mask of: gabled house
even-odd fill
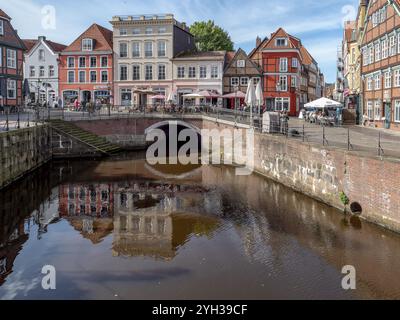
[[[226,56],[226,65],[224,69],[223,86],[223,93],[226,94],[235,93],[239,91],[246,93],[248,83],[250,79],[254,79],[255,83],[261,82],[262,75],[262,71],[260,67],[254,62],[249,58],[245,51],[240,48],[235,52],[228,52]],[[244,102],[234,98],[224,100],[227,105],[224,106],[232,109],[235,108],[235,102],[241,104]]]
[[[63,101],[64,106],[71,106],[76,99],[84,106],[87,102],[106,103],[110,103],[113,95],[113,36],[112,31],[97,24],[93,24],[74,41],[60,53],[59,74],[59,94]]]
[[[8,106],[11,107],[22,106],[23,102],[23,53],[25,49],[24,44],[11,24],[11,19],[4,11],[0,9],[0,98],[0,107]]]
[[[28,80],[30,94],[29,95],[29,99],[31,103],[37,103],[42,104],[48,102],[52,107],[59,101],[59,80],[58,73],[59,53],[67,47],[62,44],[56,43],[46,39],[44,36],[39,36],[38,39],[23,39],[26,49],[24,56],[24,79]]]

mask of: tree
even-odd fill
[[[218,51],[220,50],[233,51],[233,47],[234,45],[228,33],[219,26],[215,25],[214,21],[209,20],[207,21],[196,22],[190,26],[190,32],[194,35],[197,47],[199,51]]]

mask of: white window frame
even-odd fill
[[[85,83],[87,82],[86,75],[86,71],[84,70],[80,70],[78,73],[78,81],[79,83]],[[81,79],[81,74],[84,74],[84,81],[82,82]]]
[[[375,61],[380,61],[381,59],[381,53],[380,46],[381,48],[380,42],[377,42],[375,45]]]
[[[67,57],[67,68],[72,69],[70,68],[75,68],[75,57]],[[70,66],[70,61],[74,62],[72,64],[72,66]]]
[[[278,47],[283,47],[287,46],[287,38],[277,38],[275,42],[275,45]],[[280,42],[283,41],[283,45],[280,45],[279,42]]]
[[[297,86],[297,77],[295,76],[291,76],[291,86],[292,88],[296,88]]]
[[[108,63],[109,61],[108,56],[101,56],[100,59],[100,67],[103,68],[108,68]],[[106,59],[106,63],[107,61],[106,65],[103,65],[103,59]]]
[[[0,35],[4,35],[4,21],[0,19]]]
[[[136,64],[132,65],[132,79],[133,81],[137,81],[141,79],[141,66],[139,64]],[[135,68],[137,68],[137,72],[136,73]],[[136,74],[138,77],[135,78]]]
[[[188,78],[192,78],[190,79],[196,78],[196,67],[194,66],[189,66],[188,69]]]
[[[384,77],[385,81],[383,82],[385,82],[384,87],[385,85],[385,89],[390,89],[392,86],[392,75],[390,71],[386,71],[388,72],[385,72]]]
[[[231,87],[235,87],[239,86],[239,77],[231,77],[230,81],[231,85]]]
[[[382,59],[384,59],[388,58],[389,53],[388,40],[389,39],[383,39],[382,42]]]
[[[16,99],[17,97],[17,81],[13,79],[7,79],[7,99]],[[10,92],[12,92],[12,95],[10,95]]]
[[[204,79],[207,78],[207,66],[203,65],[199,66],[199,77],[200,79]]]
[[[279,78],[280,90],[282,92],[286,92],[288,89],[288,78],[285,74],[284,76],[280,76]],[[282,85],[283,83],[284,85],[284,86]]]
[[[157,70],[157,76],[158,80],[166,80],[166,65],[164,64],[159,64]],[[163,72],[161,72],[161,70],[163,67]],[[162,75],[163,73],[163,77],[160,77],[160,75]]]
[[[396,37],[395,35],[391,35],[389,39],[390,39],[389,42],[389,54],[390,56],[394,56],[395,55],[397,50],[396,45]]]
[[[83,40],[82,38],[82,51],[93,51],[93,39],[88,38],[84,38]],[[88,44],[90,40],[90,45],[88,45]]]
[[[374,117],[374,107],[373,102],[372,100],[368,100],[367,105],[367,112],[368,118],[372,120]]]
[[[35,77],[36,71],[35,66],[30,66],[29,71],[29,76],[31,77]]]
[[[380,74],[376,74],[374,78],[375,86],[374,85],[375,90],[380,90],[381,88],[381,76]]]
[[[154,79],[154,74],[153,65],[151,64],[146,64],[145,67],[145,79],[146,81],[150,81]],[[151,70],[151,73],[147,71]],[[151,77],[147,76],[150,75],[151,75]]]
[[[106,70],[101,70],[101,83],[108,83],[108,71]],[[106,74],[106,81],[103,80],[103,74]]]
[[[128,65],[124,64],[120,64],[118,69],[118,73],[119,77],[118,76],[119,81],[127,81],[129,76],[128,71]],[[126,68],[126,79],[122,79],[122,71],[121,73],[122,68]]]
[[[246,64],[244,59],[240,59],[242,60],[237,60],[237,68],[245,68],[245,66]]]
[[[164,40],[159,40],[157,44],[157,51],[158,57],[166,57],[167,51],[167,42]],[[163,43],[163,47],[160,47],[160,45],[162,45]]]
[[[45,61],[45,50],[43,49],[39,49],[38,54],[38,60],[41,61]]]
[[[97,75],[97,71],[95,70],[91,70],[89,74],[90,78],[89,81],[90,79],[90,83],[97,83],[98,81]],[[92,81],[92,74],[95,74],[95,81]]]
[[[369,62],[370,64],[374,63],[374,47],[375,46],[371,45],[368,50],[369,50]]]
[[[367,91],[372,91],[373,89],[373,77],[371,76],[370,75],[367,79]]]
[[[55,67],[53,65],[49,65],[48,68],[48,74],[49,78],[51,78],[55,76]]]
[[[241,77],[240,80],[240,86],[247,86],[249,82],[249,77]]]
[[[13,49],[7,49],[6,53],[7,55],[7,68],[16,69],[17,65],[17,51]]]
[[[153,42],[151,41],[146,41],[144,44],[145,57],[148,58],[154,57],[153,56],[154,52],[153,47]],[[150,45],[151,50],[148,50],[147,46]],[[151,54],[148,54],[149,53]]]
[[[129,54],[129,47],[127,42],[119,42],[119,58],[128,58]],[[126,47],[126,51],[124,51],[122,50],[122,46],[125,46]],[[123,56],[122,53],[127,54]]]
[[[177,69],[177,78],[181,79],[184,78],[185,78],[185,66],[178,66]]]
[[[288,97],[277,97],[276,99],[275,97],[274,110],[277,111],[282,111],[284,110],[284,106],[283,106],[287,101],[288,106],[287,111],[291,110],[290,109],[290,98]],[[278,107],[279,104],[279,109]]]
[[[217,79],[219,76],[219,69],[217,65],[212,65],[211,68],[211,78],[213,79]]]
[[[400,100],[395,100],[394,113],[394,122],[400,123]]]
[[[298,59],[296,58],[292,58],[292,67],[294,68],[298,68]]]
[[[45,77],[45,67],[43,66],[39,66],[39,77]]]
[[[375,100],[374,107],[374,120],[381,120],[382,116],[381,115],[381,101],[379,100]]]
[[[132,56],[133,58],[137,58],[141,57],[141,46],[140,42],[136,41],[135,41],[133,42],[132,43]],[[137,48],[139,50],[135,51],[137,50],[133,50]]]
[[[400,69],[398,69],[394,71],[394,87],[400,87]]]
[[[125,28],[120,28],[119,33],[120,36],[124,36],[128,35],[128,30]]]
[[[97,60],[98,60],[96,56],[90,56],[89,61],[89,68],[97,68]],[[95,59],[95,64],[93,67],[92,64],[92,59]]]
[[[86,63],[87,60],[85,56],[80,56],[78,59],[78,68],[79,68],[83,69],[81,68],[86,68],[87,64]],[[81,65],[81,59],[84,59],[85,62],[83,67]]]
[[[67,74],[67,82],[70,83],[75,83],[75,71],[69,70]],[[69,81],[71,80],[70,76],[71,74],[73,75],[72,80],[73,81]]]
[[[282,72],[288,72],[288,58],[280,58],[279,67],[279,71]]]

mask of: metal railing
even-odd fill
[[[181,107],[177,106],[173,107],[158,105],[145,105],[136,107],[124,106],[105,106],[88,111],[84,108],[78,110],[39,108],[25,109],[19,115],[15,114],[7,116],[0,114],[0,131],[14,130],[42,124],[49,120],[54,120],[58,119],[67,121],[90,120],[104,120],[108,119],[154,117],[183,119],[189,116],[207,116],[217,121],[222,120],[253,127],[258,133],[286,136],[287,139],[295,139],[307,143],[338,148],[350,151],[355,151],[374,156],[400,158],[400,135],[388,132],[354,126],[317,124],[303,121],[298,119],[292,118],[287,122],[281,120],[277,123],[269,123],[279,129],[271,133],[263,133],[262,118],[254,109],[252,114],[247,110],[234,110],[204,105]]]

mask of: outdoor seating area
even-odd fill
[[[311,102],[304,105],[304,109],[300,110],[299,119],[303,119],[306,123],[307,122],[318,125],[325,126],[338,126],[342,125],[343,113],[343,106],[341,103],[325,98],[321,98],[312,102]]]

